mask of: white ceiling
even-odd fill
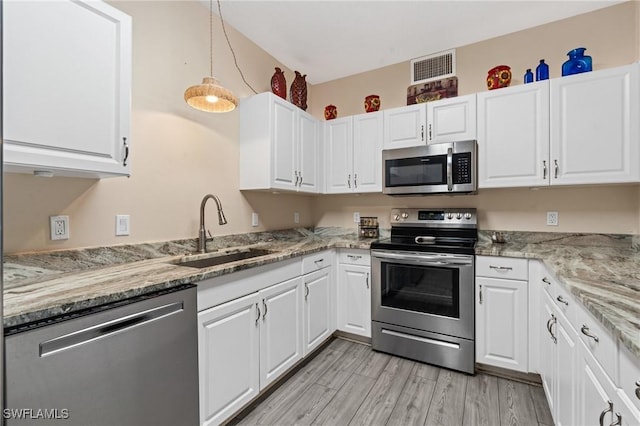
[[[307,81],[312,84],[325,82],[502,35],[606,7],[623,2],[619,0],[504,0],[500,1],[478,0],[416,0],[410,1],[350,0],[288,0],[221,0],[223,19],[286,66],[307,75]],[[218,13],[214,0],[213,11]]]

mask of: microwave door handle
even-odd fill
[[[453,159],[453,151],[451,147],[447,149],[447,184],[448,190],[450,193],[453,189],[452,165]]]

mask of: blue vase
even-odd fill
[[[536,81],[539,81],[549,79],[549,67],[544,61],[544,59],[541,59],[539,64],[536,68]]]
[[[563,76],[592,71],[592,57],[583,55],[586,48],[576,48],[567,53],[569,59],[562,66],[562,76]]]
[[[524,77],[524,83],[532,83],[534,80],[534,76],[531,70],[532,69],[527,69],[525,74]]]

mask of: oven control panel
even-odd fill
[[[477,227],[477,214],[476,209],[464,208],[445,209],[423,208],[403,208],[391,210],[391,226],[427,226],[464,227]]]

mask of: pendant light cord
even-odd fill
[[[237,69],[244,83],[256,94],[258,93],[247,81],[243,73],[238,64],[235,52],[232,47],[226,29],[223,18],[221,9],[220,0],[217,0],[217,3],[222,29],[228,45],[233,57],[236,69]],[[211,30],[211,40],[212,38],[212,29]],[[212,21],[212,14],[211,12],[211,23]],[[211,61],[211,70],[213,66]],[[211,4],[213,0],[210,0]],[[210,26],[212,28],[212,22]],[[211,46],[211,52],[213,49]],[[212,11],[212,4],[211,9]]]

